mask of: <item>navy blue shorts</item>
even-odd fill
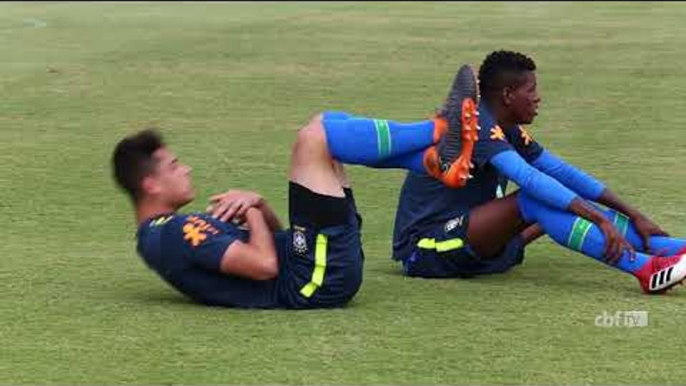
[[[360,288],[362,279],[364,254],[361,245],[361,218],[357,212],[351,189],[345,189],[346,197],[342,198],[323,195],[313,192],[302,186],[291,182],[289,188],[289,208],[290,228],[287,233],[287,241],[281,254],[278,293],[280,303],[288,308],[326,308],[343,306],[351,300]]]
[[[469,219],[469,212],[438,225],[416,238],[415,245],[410,255],[405,257],[402,261],[405,273],[412,277],[437,278],[450,278],[457,277],[466,278],[485,274],[502,273],[521,263],[524,257],[524,240],[519,236],[512,239],[498,255],[487,259],[480,258],[469,245],[467,237],[467,231]]]

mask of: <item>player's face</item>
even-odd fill
[[[513,90],[511,96],[511,107],[513,114],[516,119],[518,124],[531,124],[537,115],[538,106],[541,100],[538,93],[537,88],[536,75],[532,72],[527,72],[525,75],[525,81]]]
[[[191,168],[188,166],[179,162],[178,158],[166,147],[162,147],[155,152],[153,156],[157,161],[157,167],[155,173],[151,176],[154,182],[156,193],[161,200],[175,207],[180,207],[192,201],[195,195],[192,185],[190,175]]]

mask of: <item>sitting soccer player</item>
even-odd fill
[[[471,176],[465,184],[462,179],[447,182],[449,187],[422,173],[408,173],[399,200],[394,231],[393,258],[401,261],[406,275],[425,278],[463,277],[504,272],[521,263],[525,245],[544,233],[561,245],[584,254],[635,276],[645,293],[663,293],[686,277],[686,259],[682,258],[686,241],[668,237],[662,229],[637,210],[623,202],[602,183],[542,148],[521,125],[533,123],[540,101],[537,89],[534,61],[522,54],[508,51],[496,51],[486,57],[479,70],[479,123],[478,137],[463,128],[461,137],[454,133],[459,125],[450,125],[446,138],[460,139],[446,142],[452,149],[452,157],[461,152],[462,161],[471,160]],[[500,199],[504,186],[498,181],[504,178],[513,181],[521,188],[517,191]],[[441,171],[451,163],[441,162]],[[596,203],[606,206],[609,210],[602,209]],[[462,165],[459,169],[462,174],[466,168]]]
[[[277,217],[262,197],[254,192],[232,191],[212,197],[207,213],[182,214],[176,211],[194,199],[189,167],[180,162],[155,131],[146,130],[124,139],[117,144],[112,157],[115,181],[131,196],[137,220],[137,250],[148,266],[173,287],[196,302],[211,305],[251,308],[322,308],[342,306],[349,302],[361,286],[364,257],[360,240],[361,218],[358,214],[348,180],[340,162],[366,165],[374,167],[404,168],[435,175],[442,180],[455,179],[455,174],[437,172],[438,154],[434,147],[447,139],[445,123],[439,120],[409,124],[367,119],[352,119],[345,113],[329,112],[315,118],[299,132],[292,152],[289,180],[289,203],[290,229],[283,230]],[[449,112],[456,121],[476,116],[474,99],[468,99],[473,103],[457,106]],[[459,83],[466,91],[454,90],[454,94],[477,96],[475,78]],[[473,119],[471,130],[477,128]]]

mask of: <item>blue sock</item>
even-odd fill
[[[346,113],[332,112],[325,113],[322,122],[326,133],[328,146],[333,158],[343,163],[388,168],[394,167],[405,168],[409,165],[416,166],[417,153],[423,154],[425,150],[434,144],[434,122],[430,120],[407,124],[386,120],[351,117]],[[401,157],[407,154],[409,158]]]
[[[652,251],[660,256],[667,256],[674,255],[678,253],[683,251],[686,247],[686,240],[673,238],[669,237],[659,236],[650,236],[650,246]]]
[[[355,116],[349,113],[342,111],[327,111],[323,113],[322,120],[345,120],[350,119],[356,117],[363,118],[359,116]]]
[[[625,236],[628,242],[632,244],[637,251],[665,256],[673,255],[679,252],[686,247],[686,240],[679,239],[661,236],[650,236],[650,251],[646,250],[643,244],[643,240],[637,232],[633,224],[627,216],[613,210],[600,210],[613,222],[620,233]]]
[[[521,212],[526,222],[537,222],[554,241],[563,246],[582,253],[606,264],[604,253],[605,238],[601,230],[594,224],[569,212],[557,210],[535,200],[521,191],[518,198]],[[640,252],[635,252],[635,259],[631,261],[629,253],[625,251],[620,258],[618,262],[614,267],[628,273],[635,273],[647,262],[653,257]]]
[[[424,163],[424,151],[419,151],[413,153],[403,154],[390,158],[384,160],[376,164],[368,165],[375,168],[400,168],[410,170],[419,173],[426,174],[427,172]]]

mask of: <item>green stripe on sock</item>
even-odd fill
[[[391,153],[391,141],[389,125],[387,120],[374,120],[375,128],[376,126],[378,145],[378,153],[380,158],[387,158]]]
[[[621,235],[626,236],[627,228],[628,230],[629,219],[627,216],[621,213],[617,212],[614,219],[614,223]]]
[[[592,223],[585,219],[579,217],[575,221],[567,244],[569,248],[579,251],[581,251],[586,236],[592,225]]]

